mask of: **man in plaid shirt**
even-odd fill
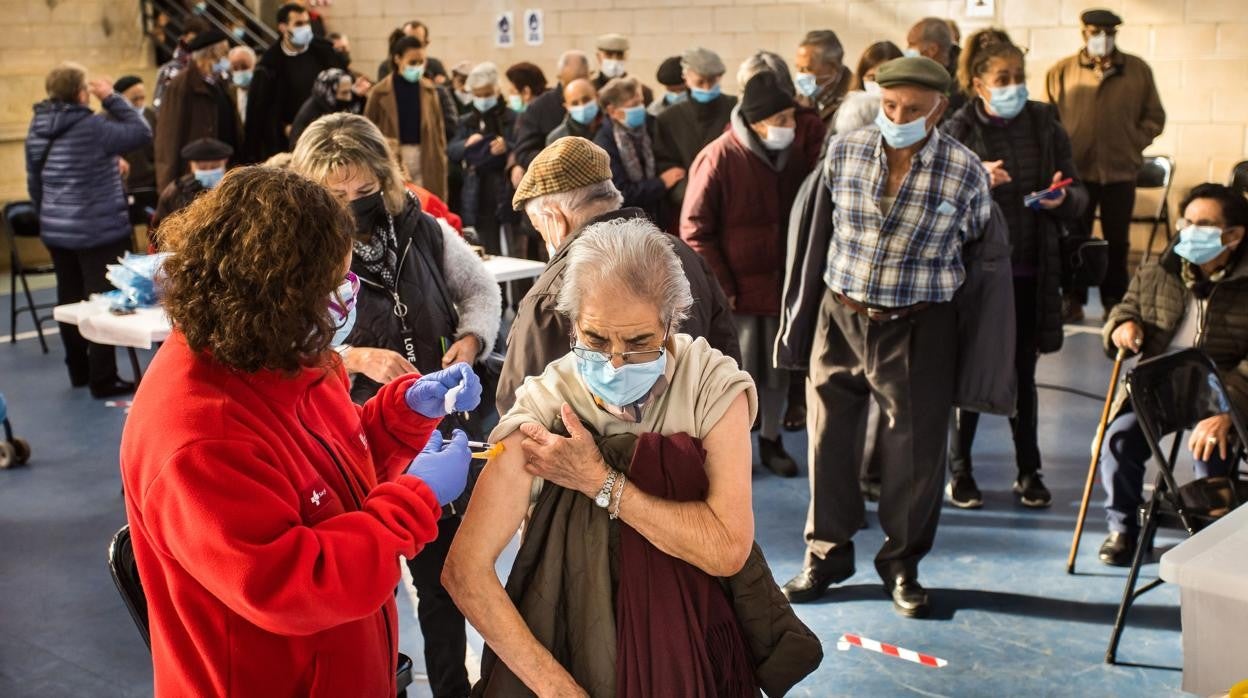
[[[805,533],[808,549],[804,570],[783,587],[791,602],[818,600],[830,585],[848,578],[855,570],[852,538],[865,516],[858,480],[868,402],[875,399],[882,412],[876,455],[881,466],[880,523],[887,537],[875,564],[899,614],[917,618],[929,613],[928,596],[918,581],[917,563],[931,549],[940,510],[949,418],[955,390],[957,334],[952,299],[965,279],[962,244],[981,238],[992,211],[989,183],[978,156],[935,129],[948,104],[949,73],[936,62],[917,57],[892,60],[876,70],[883,98],[875,124],[833,140],[828,149],[825,178],[831,194],[833,230],[823,279],[825,287],[810,359],[808,396],[812,500]]]

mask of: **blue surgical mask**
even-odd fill
[[[568,111],[571,118],[576,122],[582,125],[589,125],[597,116],[599,112],[599,108],[597,102],[590,102],[585,104],[571,107]]]
[[[818,88],[818,79],[813,73],[799,72],[794,79],[794,83],[798,93],[805,97],[810,97],[814,95]]]
[[[228,57],[221,57],[214,65],[214,73],[225,74],[230,72],[231,65]]]
[[[693,100],[704,104],[713,101],[719,97],[722,91],[720,85],[718,83],[710,89],[691,88],[690,93]]]
[[[232,81],[237,87],[245,89],[248,88],[251,83],[253,75],[253,70],[246,70],[244,71],[236,71],[232,73]]]
[[[579,373],[591,392],[609,405],[620,407],[631,405],[645,397],[665,371],[667,363],[667,354],[665,350],[656,360],[639,364],[625,364],[617,368],[609,361],[598,362],[587,360],[577,356],[576,360]]]
[[[669,92],[664,95],[664,100],[667,105],[670,106],[680,103],[688,99],[688,91],[683,91],[681,92]]]
[[[993,114],[1007,120],[1012,119],[1021,112],[1028,100],[1029,94],[1026,85],[1021,83],[1002,87],[990,87],[991,96],[988,105]]]
[[[1228,247],[1222,243],[1222,229],[1210,226],[1190,225],[1179,232],[1179,242],[1174,245],[1174,252],[1178,255],[1189,262],[1199,265],[1207,263],[1219,256]]]
[[[418,65],[407,65],[402,68],[401,73],[403,78],[409,82],[414,83],[419,81],[423,75],[425,66],[422,64]]]
[[[922,140],[927,134],[927,120],[939,105],[939,102],[928,114],[905,124],[897,124],[888,118],[882,106],[877,114],[875,122],[888,146],[897,149],[909,147]]]
[[[245,40],[246,36],[246,29],[243,27],[236,27],[231,30],[231,34],[233,35],[235,39],[241,42]]]
[[[916,58],[921,56],[921,52],[917,49],[908,47],[902,51],[904,57]]]
[[[508,97],[508,108],[515,112],[520,113],[525,110],[525,105],[521,96],[517,94],[513,94]]]
[[[644,106],[637,106],[624,109],[624,127],[631,129],[635,129],[644,125],[646,121],[646,111]]]
[[[484,113],[494,109],[498,102],[497,96],[491,96],[489,97],[474,97],[472,101],[474,108],[480,113]]]
[[[796,132],[794,127],[779,127],[770,125],[766,127],[766,136],[760,139],[766,149],[773,151],[781,151],[789,147],[794,141]]]
[[[302,25],[292,29],[290,35],[290,43],[297,47],[305,47],[311,43],[313,36],[313,31],[311,25]]]
[[[207,7],[207,2],[196,2],[193,7],[195,14],[202,14],[206,11]]]
[[[194,178],[206,189],[213,189],[220,183],[225,173],[225,168],[221,167],[209,170],[198,170],[193,172]]]
[[[337,329],[331,341],[331,346],[338,346],[345,343],[353,328],[357,315],[357,298],[360,286],[360,281],[354,273],[348,272],[346,279],[339,286],[331,296],[328,305],[331,320]]]

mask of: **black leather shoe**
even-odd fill
[[[115,379],[110,382],[102,384],[92,384],[89,388],[91,396],[97,399],[101,399],[131,394],[135,391],[136,387],[134,383],[119,379]]]
[[[1105,565],[1120,567],[1129,567],[1132,563],[1136,549],[1138,534],[1134,534],[1115,532],[1110,532],[1100,548],[1098,558]]]
[[[760,461],[768,470],[781,477],[790,478],[798,476],[799,472],[797,464],[784,448],[782,441],[778,436],[774,441],[759,435]]]
[[[807,566],[793,578],[782,587],[782,591],[790,603],[809,603],[820,599],[832,584],[843,582],[853,576],[855,569],[851,566],[848,572],[831,572],[819,570],[813,567]]]
[[[899,615],[910,618],[926,618],[930,612],[930,605],[927,592],[916,579],[908,579],[903,576],[898,576],[894,582],[890,591],[894,609]]]

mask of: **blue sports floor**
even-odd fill
[[[824,641],[826,657],[821,668],[793,691],[792,696],[1178,696],[1180,672],[1181,657],[1178,594],[1171,586],[1150,593],[1133,611],[1119,658],[1136,666],[1106,666],[1102,660],[1126,571],[1101,566],[1094,556],[1105,531],[1098,508],[1090,517],[1075,576],[1065,574],[1065,561],[1100,401],[1042,389],[1040,430],[1046,480],[1055,495],[1052,509],[1036,511],[1017,506],[1009,489],[1014,471],[1008,425],[1003,418],[984,418],[975,454],[977,478],[987,501],[980,511],[944,509],[936,546],[921,567],[921,579],[931,591],[935,610],[931,620],[906,620],[894,614],[870,563],[882,537],[874,517],[857,539],[859,573],[819,604],[798,607],[799,614]],[[142,696],[151,694],[150,658],[109,577],[105,561],[108,540],[124,520],[116,454],[126,413],[69,387],[58,336],[50,335],[51,355],[42,355],[34,338],[8,345],[7,311],[0,318],[0,391],[6,395],[13,427],[34,446],[31,466],[0,472],[0,697]],[[760,472],[754,478],[758,538],[781,584],[800,568],[803,550],[802,531],[808,495],[805,478],[782,480]],[[1064,351],[1040,360],[1040,381],[1103,395],[1110,370],[1096,335],[1070,327]],[[929,668],[856,648],[838,652],[837,638],[846,631],[947,659],[946,668]],[[422,673],[421,640],[409,594],[400,594],[402,645]],[[805,435],[784,437],[805,471]],[[419,677],[410,695],[430,695]],[[471,636],[474,653],[480,652],[480,637]],[[1100,308],[1092,305],[1088,317],[1100,318]],[[1145,576],[1156,575],[1156,564],[1145,567]],[[1161,550],[1177,539],[1158,540]]]

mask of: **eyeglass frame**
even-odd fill
[[[583,360],[601,364],[610,362],[614,356],[618,356],[622,359],[625,365],[636,365],[648,363],[657,360],[667,352],[666,343],[670,336],[670,324],[665,327],[665,333],[657,349],[620,352],[603,352],[577,345],[575,336],[571,339],[570,344],[572,353]],[[630,358],[642,355],[654,354],[653,358],[647,360],[634,362]]]

